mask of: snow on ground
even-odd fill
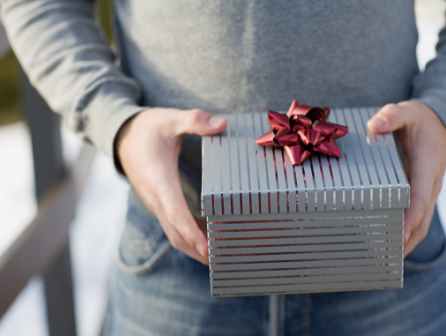
[[[74,275],[75,296],[78,330],[79,336],[98,336],[106,307],[109,271],[112,264],[125,214],[128,186],[116,173],[109,159],[98,153],[95,160],[82,197],[78,206],[77,215],[70,233]],[[33,179],[31,151],[27,129],[23,123],[0,127],[0,254],[5,250],[7,245],[33,217],[36,212],[36,205],[33,194]],[[48,334],[44,307],[43,284],[40,277],[35,277],[29,283],[5,315],[0,321],[0,336],[22,335],[43,336]],[[446,5],[442,0],[417,0],[416,12],[420,31],[420,40],[417,50],[420,66],[424,69],[424,64],[435,55],[434,45],[437,39],[437,33],[443,24]],[[80,143],[73,135],[64,130],[63,134],[64,152],[67,162],[72,162],[79,151]],[[443,223],[446,224],[446,176],[438,203]]]

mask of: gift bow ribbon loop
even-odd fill
[[[273,129],[257,139],[256,142],[259,146],[264,146],[283,147],[287,153],[293,165],[301,163],[308,158],[315,152],[332,156],[339,157],[341,152],[334,139],[344,136],[348,133],[348,127],[332,123],[326,122],[330,113],[330,108],[326,107],[322,108],[305,105],[301,105],[294,99],[286,115],[269,110],[267,122]]]

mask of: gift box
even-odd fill
[[[404,211],[409,205],[409,187],[392,134],[371,134],[365,123],[380,109],[376,108],[333,109],[327,121],[348,126],[349,130],[346,135],[335,140],[342,154],[338,158],[316,153],[298,165],[293,165],[282,147],[258,147],[255,140],[270,130],[266,113],[224,115],[228,122],[228,128],[221,134],[203,137],[203,173],[202,210],[207,219],[211,296],[235,296],[369,290],[403,287],[403,233]]]

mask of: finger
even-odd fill
[[[411,163],[411,169],[410,180],[411,184],[410,191],[410,207],[406,210],[406,214],[404,234],[405,242],[407,242],[412,234],[418,227],[421,223],[426,212],[431,207],[433,192],[436,189],[434,176],[436,176],[435,169],[432,165],[425,165],[426,159],[425,159],[422,151],[413,151],[410,159]]]
[[[208,257],[207,240],[204,234],[199,228],[188,208],[181,188],[178,170],[175,163],[170,163],[162,162],[156,169],[157,182],[155,182],[156,193],[163,212],[169,224],[177,231],[184,241],[180,240],[171,241],[172,246],[177,249],[183,251],[187,248],[195,249],[201,256]]]
[[[411,236],[412,232],[416,230],[429,206],[430,196],[431,192],[432,184],[427,182],[422,180],[424,179],[416,176],[420,175],[416,169],[418,167],[413,167],[411,176],[410,201],[410,207],[406,211],[406,215],[404,233],[404,241],[407,242]]]
[[[370,130],[375,133],[379,133],[392,132],[398,129],[403,128],[408,124],[409,115],[403,111],[405,111],[404,107],[394,104],[386,105],[379,111],[368,121],[367,125]]]
[[[176,135],[188,134],[205,135],[211,135],[220,133],[226,128],[227,122],[225,119],[218,117],[212,115],[202,110],[198,109],[194,109],[192,110],[184,111],[177,114],[177,118],[175,118],[175,123],[174,127]]]
[[[165,213],[162,211],[157,215],[165,233],[171,243],[172,246],[177,249],[184,253],[190,257],[204,264],[205,265],[209,265],[209,258],[201,255],[197,250],[188,245],[188,244],[180,234],[169,222]]]
[[[206,218],[198,218],[194,217],[194,219],[196,222],[201,231],[206,235],[207,231],[207,222]]]
[[[421,221],[414,231],[412,231],[410,237],[406,243],[405,241],[404,248],[404,258],[411,252],[415,249],[415,248],[427,235],[432,218],[435,208],[435,199],[431,199],[430,204]]]
[[[176,229],[171,225],[163,208],[157,196],[153,197],[153,193],[148,193],[143,189],[139,189],[138,193],[143,201],[151,212],[155,214],[159,221],[162,227],[172,246],[178,250],[186,254],[190,257],[206,265],[210,264],[209,263],[209,258],[200,254],[195,247],[189,246]]]

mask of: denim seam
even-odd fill
[[[134,252],[152,253],[157,247],[161,242],[165,236],[163,231],[161,229],[157,232],[152,232],[149,236],[141,237],[137,237],[127,238],[128,240],[127,245],[128,249]]]
[[[121,254],[120,250],[118,250],[117,258],[117,262],[118,266],[123,272],[136,275],[141,275],[153,271],[161,262],[164,258],[170,251],[172,247],[169,241],[167,240],[161,243],[160,243],[157,249],[153,255],[147,261],[140,265],[132,266],[127,265],[124,261]]]

